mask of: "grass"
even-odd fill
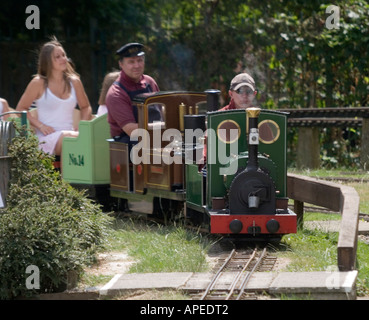
[[[368,183],[365,183],[362,182],[358,183],[347,183],[347,185],[354,188],[358,193],[360,197],[360,212],[363,213],[369,214],[369,192]]]
[[[126,252],[136,262],[129,269],[128,273],[146,273],[169,272],[204,272],[209,271],[209,266],[207,260],[207,251],[219,238],[208,235],[204,236],[200,233],[188,230],[180,226],[165,226],[154,223],[149,223],[140,219],[116,218],[113,222],[111,232],[108,239],[107,251],[117,251]],[[97,275],[89,274],[85,272],[82,276],[79,283],[79,287],[90,287],[101,286],[107,283],[114,275]]]
[[[147,224],[147,222],[117,219],[110,240],[112,250],[124,250],[133,258],[137,261],[129,270],[130,273],[180,272],[203,272],[208,270],[208,265],[206,259],[207,251],[213,243],[210,237],[204,237],[199,233],[189,231],[180,226],[166,226],[155,224]]]
[[[348,171],[345,169],[333,169],[329,170],[325,169],[308,169],[300,170],[293,168],[292,168],[287,171],[290,173],[298,174],[313,177],[319,178],[320,177],[324,178],[325,177],[347,177],[363,179],[369,179],[369,171],[364,171],[360,170],[354,171]]]
[[[340,220],[341,218],[340,214],[331,214],[316,212],[305,212],[304,215],[304,221],[327,221],[336,220]]]
[[[296,272],[297,271],[323,271],[331,268],[337,265],[337,247],[338,233],[327,233],[317,230],[302,229],[296,234],[285,235],[280,243],[278,257],[284,257],[289,259],[290,263],[287,267],[286,271]]]
[[[114,275],[97,275],[89,274],[85,272],[81,276],[78,283],[78,287],[83,288],[101,287],[107,283],[112,279]]]
[[[357,268],[359,272],[357,284],[357,291],[358,295],[362,296],[365,295],[369,295],[369,246],[368,244],[361,241],[360,240],[358,244],[357,255]]]

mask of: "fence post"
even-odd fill
[[[304,216],[304,202],[298,200],[294,200],[294,212],[296,213],[297,217],[297,225],[298,229],[302,230],[303,229],[304,219],[303,214]]]
[[[361,141],[360,158],[360,162],[361,166],[364,170],[368,170],[369,168],[369,118],[363,118],[362,123]]]
[[[320,153],[319,132],[319,128],[315,127],[300,127],[298,131],[297,159],[297,167],[300,169],[308,168],[311,169],[319,168],[320,164]]]

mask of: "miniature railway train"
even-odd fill
[[[108,206],[112,204],[117,208],[171,219],[184,218],[196,225],[207,226],[209,233],[235,236],[246,239],[280,239],[284,234],[295,233],[297,224],[295,213],[289,209],[286,187],[287,181],[286,146],[287,114],[282,112],[253,108],[242,110],[214,111],[217,107],[217,92],[163,92],[149,93],[136,96],[133,103],[138,113],[138,141],[131,145],[110,140],[110,132],[106,114],[89,121],[80,121],[78,138],[64,138],[62,150],[62,177],[74,187],[88,189],[88,194],[99,202]],[[202,165],[203,155],[207,161]]]

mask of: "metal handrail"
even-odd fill
[[[6,115],[13,114],[19,114],[21,115],[20,119],[21,117],[21,124],[22,126],[27,124],[27,111],[10,111],[0,114],[0,118]]]

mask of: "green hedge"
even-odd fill
[[[53,158],[38,149],[38,139],[30,134],[28,138],[17,136],[9,147],[9,153],[12,157],[12,165],[10,189],[7,199],[7,208],[0,210],[0,299],[10,299],[21,296],[26,297],[45,292],[55,292],[64,289],[67,280],[66,276],[69,271],[80,273],[84,266],[92,262],[98,249],[103,246],[110,218],[101,211],[100,207],[85,197],[84,193],[76,190],[62,180],[59,174],[53,170],[52,164]],[[34,272],[27,270],[28,266],[36,266],[39,271],[39,289],[35,288],[36,281]],[[29,289],[26,284],[27,278],[30,284],[34,288]]]

